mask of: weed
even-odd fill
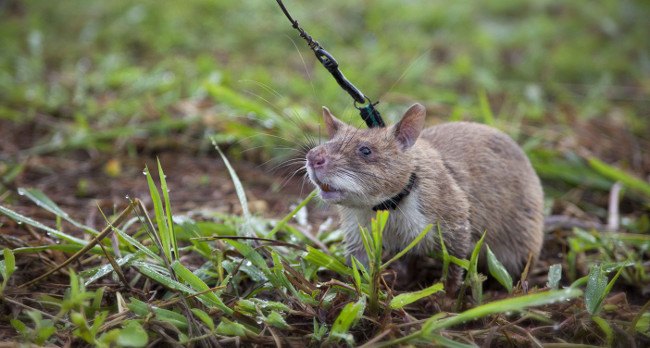
[[[468,261],[449,255],[441,239],[442,279],[453,264],[467,271],[455,308],[439,295],[442,284],[413,284],[409,292],[397,290],[383,280],[390,267],[434,227],[427,227],[406,249],[387,261],[382,260],[382,235],[387,213],[378,214],[369,230],[361,230],[370,263],[343,262],[340,230],[312,235],[293,223],[294,216],[312,206],[315,190],[280,220],[264,218],[248,210],[250,196],[235,170],[241,164],[289,156],[288,165],[321,136],[316,106],[329,105],[353,124],[362,125],[349,100],[300,44],[273,2],[209,0],[173,1],[50,2],[30,1],[0,3],[0,215],[0,243],[3,247],[0,296],[17,340],[38,345],[143,346],[154,344],[211,346],[246,345],[365,345],[430,344],[458,347],[469,344],[522,345],[569,342],[599,345],[645,345],[650,338],[649,302],[641,295],[650,282],[647,259],[649,247],[647,130],[648,20],[650,8],[641,1],[562,2],[558,1],[513,2],[379,1],[371,3],[334,0],[323,5],[291,4],[293,15],[338,58],[347,77],[376,101],[387,121],[395,120],[405,105],[417,100],[426,104],[431,124],[445,120],[479,121],[503,129],[521,143],[545,185],[548,211],[596,220],[608,218],[604,202],[614,182],[622,182],[621,230],[605,232],[583,227],[553,232],[545,242],[552,258],[541,261],[544,280],[515,286],[488,248],[479,241]],[[194,201],[200,195],[166,178],[159,162],[153,174],[145,167],[147,199],[129,199],[125,210],[105,214],[105,228],[73,218],[88,211],[81,201],[89,197],[104,201],[110,193],[94,191],[129,175],[127,162],[169,153],[180,159],[209,153],[214,143],[231,178],[243,214],[190,212],[187,216],[173,215],[170,187]],[[509,292],[484,290],[484,275],[475,267],[484,248],[490,275]],[[53,188],[76,190],[76,212],[66,203],[75,194]],[[29,201],[38,206],[38,211],[20,204]]]
[[[309,245],[306,250],[283,241],[288,226],[274,228],[274,239],[219,236],[207,239],[201,225],[185,220],[182,227],[175,224],[167,198],[161,196],[149,172],[145,170],[154,208],[154,219],[150,218],[142,203],[136,200],[126,212],[137,212],[139,226],[119,218],[107,229],[119,235],[117,250],[123,255],[112,262],[95,266],[81,272],[91,277],[85,281],[73,270],[69,271],[70,286],[61,300],[50,296],[37,301],[44,306],[57,308],[51,319],[44,319],[42,310],[23,311],[32,321],[31,326],[18,319],[12,320],[12,325],[25,341],[41,344],[55,340],[54,332],[61,329],[61,323],[68,322],[73,339],[97,346],[121,345],[141,346],[153,340],[165,340],[170,342],[212,344],[228,342],[228,336],[255,342],[269,342],[303,336],[311,342],[353,345],[359,343],[359,327],[373,327],[372,332],[380,333],[388,329],[379,324],[381,319],[409,309],[409,305],[429,297],[444,289],[440,282],[418,291],[389,296],[393,292],[382,279],[387,267],[412,249],[432,229],[430,225],[420,233],[408,247],[383,263],[382,233],[390,213],[381,210],[372,221],[370,230],[360,229],[369,261],[367,267],[353,258],[350,267],[338,260],[339,249],[324,251]],[[584,293],[578,287],[585,284],[585,309],[611,344],[615,337],[608,320],[599,315],[603,301],[627,264],[594,266],[589,276],[569,288],[561,290],[535,290],[528,294],[482,304],[482,276],[476,269],[482,240],[477,243],[470,260],[450,260],[468,269],[464,285],[470,287],[477,306],[455,315],[438,314],[424,318],[411,330],[404,331],[396,338],[382,340],[381,335],[373,341],[381,345],[388,345],[434,341],[447,346],[463,345],[458,341],[446,337],[445,330],[455,326],[464,325],[483,317],[529,310],[535,307],[569,301]],[[90,292],[85,287],[112,273],[116,275],[134,269],[148,280],[137,277],[129,282],[131,296],[120,311],[102,306],[105,287]],[[314,267],[334,271],[331,281],[305,279],[303,269]],[[148,284],[156,284],[162,287],[158,295],[146,302],[133,295],[136,288],[146,291]],[[93,245],[98,245],[107,232],[93,233],[96,242],[80,245],[82,254],[71,258],[93,257]],[[3,280],[9,279],[13,263],[11,250],[5,249]],[[191,253],[204,259],[193,271],[180,261]],[[5,208],[7,215],[47,231],[51,229]],[[343,306],[335,317],[311,317],[317,313],[338,307]],[[43,208],[68,219],[72,219],[52,202]],[[306,333],[298,329],[304,317],[309,317],[314,329]],[[499,260],[492,260],[492,273],[495,277],[504,277]],[[165,175],[159,164],[160,189],[166,192]],[[31,198],[39,202],[51,202],[45,195],[31,194]],[[124,228],[148,231],[136,238]],[[615,269],[618,273],[607,283],[606,273]],[[114,257],[109,249],[102,249],[106,256]],[[126,320],[120,324],[114,321],[118,316]],[[67,235],[57,230],[57,237]],[[78,240],[67,238],[67,244]],[[33,249],[22,252],[41,252]],[[216,250],[218,256],[207,250]],[[179,231],[195,231],[189,234]]]

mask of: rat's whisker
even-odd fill
[[[294,47],[300,58],[306,74],[310,83],[312,90],[313,96],[315,100],[319,100],[320,99],[316,94],[316,90],[314,86],[312,76],[311,78],[310,70],[308,67],[300,50],[293,39],[287,35],[287,38],[290,40]]]
[[[283,180],[280,185],[281,188],[284,188],[297,174],[303,170],[304,170],[304,168],[300,168],[296,170],[291,174],[291,175],[283,179]],[[306,171],[305,172],[306,174]]]
[[[292,115],[288,115],[281,110],[278,106],[260,95],[249,90],[246,90],[243,92],[258,99],[263,101],[266,104],[271,107],[271,108],[277,115],[286,119],[297,128],[300,129],[304,128],[305,123],[304,122],[298,113],[294,111]]]
[[[244,83],[252,83],[257,85],[265,90],[270,93],[281,99],[285,96],[282,94],[277,90],[273,88],[269,85],[256,80],[248,79],[242,79],[237,82]]]
[[[305,161],[299,158],[294,158],[296,159],[291,159],[280,162],[270,168],[269,169],[270,172],[275,173],[281,170],[295,168],[304,168],[306,163]]]

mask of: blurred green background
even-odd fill
[[[281,166],[297,162],[318,137],[322,104],[345,121],[363,126],[351,100],[314,57],[273,0],[112,0],[0,0],[0,208],[0,244],[21,253],[14,262],[8,249],[2,254],[0,294],[5,314],[0,322],[0,341],[13,340],[17,332],[27,341],[56,343],[85,342],[92,345],[120,328],[142,344],[166,337],[173,346],[199,338],[203,331],[170,331],[178,317],[150,313],[158,304],[183,319],[197,290],[220,301],[206,314],[193,316],[213,325],[206,337],[241,336],[225,342],[277,343],[272,327],[300,344],[335,343],[364,312],[361,280],[319,268],[339,262],[314,248],[305,255],[300,248],[311,245],[339,257],[342,251],[331,210],[315,204],[293,216],[291,204],[304,198],[312,187]],[[294,18],[336,58],[346,76],[378,105],[387,122],[392,123],[415,101],[426,105],[429,125],[457,119],[487,123],[508,133],[524,148],[544,183],[547,214],[577,222],[587,231],[570,225],[551,228],[539,263],[515,292],[535,292],[547,282],[585,288],[585,302],[561,300],[519,316],[512,312],[442,331],[444,323],[468,316],[441,317],[440,313],[464,309],[465,300],[420,303],[412,309],[368,315],[353,331],[358,342],[383,343],[420,327],[417,320],[436,313],[434,321],[418,321],[441,332],[439,344],[542,342],[570,342],[611,346],[616,342],[647,342],[648,332],[648,246],[650,225],[650,0],[494,0],[476,1],[402,0],[348,1],[284,0]],[[15,263],[20,272],[10,281],[20,285],[69,258],[58,250],[79,250],[81,243],[59,238],[69,232],[86,239],[124,206],[130,198],[141,198],[147,208],[154,206],[159,235],[178,235],[182,246],[182,262],[164,274],[162,258],[152,258],[154,223],[113,223],[125,234],[110,241],[128,280],[91,284],[106,285],[108,307],[101,307],[104,286],[93,294],[76,285],[78,277],[61,275],[31,290],[3,291]],[[198,240],[193,236],[234,235],[243,225],[281,242],[269,250]],[[84,278],[96,280],[111,271],[109,254],[79,259],[70,265]],[[175,228],[167,201],[165,217],[153,180],[148,188],[142,168],[156,168],[156,157],[168,177],[160,186],[164,198],[171,191]],[[240,175],[248,200],[241,199],[210,139],[214,139]],[[616,181],[623,183],[619,216],[608,206],[610,191]],[[473,269],[468,278],[477,305],[481,301],[482,280]],[[147,331],[121,306],[129,295],[148,300],[128,299],[130,310],[141,315]],[[622,275],[609,301],[608,272],[623,266],[610,284]],[[183,301],[173,272],[193,289]],[[269,298],[283,302],[272,325]],[[235,316],[217,312],[222,294]],[[387,300],[394,294],[390,287],[382,275]],[[54,313],[45,319],[30,306]],[[279,216],[298,224],[271,223]],[[41,223],[57,228],[40,235]],[[95,313],[92,327],[83,313]],[[510,296],[501,291],[486,301]],[[621,226],[604,227],[610,217]],[[242,207],[248,206],[256,218],[250,219]],[[133,238],[148,246],[123,238],[132,231]],[[371,288],[379,289],[379,272]],[[158,248],[171,258],[171,248]],[[474,310],[471,319],[487,314]],[[274,253],[264,259],[256,251]],[[419,280],[410,282],[412,287],[424,286]]]
[[[92,151],[112,157],[130,156],[171,150],[190,154],[210,151],[209,136],[215,136],[236,160],[259,161],[286,156],[281,147],[294,147],[318,132],[320,105],[326,105],[346,121],[362,125],[350,99],[320,65],[272,0],[108,1],[30,1],[0,0],[0,97],[1,147],[5,181],[10,181],[8,169],[28,156],[46,155],[74,156],[79,151]],[[430,124],[450,120],[472,120],[495,125],[512,135],[526,150],[545,182],[548,195],[581,201],[587,194],[565,197],[568,188],[607,191],[617,176],[599,169],[591,161],[594,157],[624,170],[641,188],[650,173],[650,160],[647,152],[650,111],[650,2],[629,0],[575,1],[540,0],[450,1],[286,1],[285,5],[306,30],[337,58],[345,75],[370,98],[381,101],[379,108],[389,123],[397,119],[409,104],[418,101],[428,106]],[[247,159],[240,154],[242,148],[253,154]]]

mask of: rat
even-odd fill
[[[367,267],[368,261],[359,230],[360,225],[368,228],[377,210],[389,210],[390,214],[383,235],[383,249],[391,254],[395,254],[407,246],[429,223],[435,227],[408,253],[417,256],[434,255],[441,252],[440,238],[436,227],[440,226],[443,241],[450,255],[467,260],[477,241],[486,233],[484,242],[513,277],[519,276],[529,259],[536,260],[541,250],[543,239],[543,190],[539,179],[522,149],[506,134],[490,126],[469,122],[450,122],[424,129],[426,108],[417,102],[407,110],[399,122],[389,127],[358,129],[339,120],[324,106],[323,117],[329,140],[311,149],[306,156],[306,168],[309,178],[319,189],[320,196],[325,202],[337,205],[344,235],[345,251],[348,264],[352,255]],[[451,263],[446,281],[447,291],[455,291],[462,281],[463,268]],[[486,269],[485,244],[478,259],[482,269]]]

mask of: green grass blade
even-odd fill
[[[242,254],[245,260],[250,261],[255,268],[259,271],[261,271],[268,280],[275,288],[279,288],[283,287],[282,280],[277,277],[275,273],[271,271],[267,264],[265,260],[256,250],[246,243],[242,243],[234,240],[225,240],[225,242],[229,244]],[[245,266],[238,267],[243,271]]]
[[[11,249],[7,248],[3,248],[3,254],[4,258],[1,263],[0,268],[1,273],[3,278],[2,281],[2,288],[0,291],[4,290],[7,284],[9,279],[12,275],[16,269],[15,264],[15,257]]]
[[[169,274],[164,272],[166,271],[161,268],[151,264],[139,261],[133,262],[133,266],[139,270],[142,274],[154,281],[170,289],[177,290],[182,292],[188,295],[194,295],[196,292],[187,286],[171,278]]]
[[[218,308],[227,314],[232,314],[232,309],[226,306],[215,292],[210,291],[211,288],[197,276],[189,270],[176,259],[171,266],[178,278],[188,284],[194,290],[202,294],[198,296],[200,301],[214,308]]]
[[[383,246],[383,233],[388,220],[390,212],[386,210],[384,211],[379,210],[381,211],[377,211],[376,216],[371,222],[371,226],[372,240],[374,244],[375,258],[376,263],[375,264],[379,266],[381,261],[381,253]]]
[[[212,142],[214,147],[218,152],[227,168],[230,175],[236,191],[241,206],[244,219],[244,223],[242,227],[242,234],[240,235],[251,237],[255,236],[252,227],[252,216],[249,210],[247,197],[243,186],[236,172],[225,155],[221,150],[218,145],[215,139],[213,137]]]
[[[424,228],[424,230],[419,233],[413,240],[413,241],[398,253],[392,258],[381,266],[381,269],[384,269],[389,265],[403,256],[419,243],[427,234],[432,228],[433,226],[431,223]]]
[[[273,311],[264,319],[264,322],[273,327],[281,329],[288,329],[289,327],[288,323],[286,321],[280,313]]]
[[[604,295],[605,296],[607,296],[611,291],[615,283],[621,274],[625,266],[621,266],[618,270],[614,277],[610,280],[605,290]],[[631,265],[634,263],[630,262],[630,266]],[[604,301],[604,296],[603,299]]]
[[[285,304],[280,302],[262,299],[257,298],[253,298],[249,300],[252,302],[258,307],[264,310],[283,312],[287,312],[291,311],[291,308]]]
[[[210,330],[214,330],[215,326],[213,318],[208,314],[202,310],[197,308],[191,308],[192,313],[204,323]]]
[[[471,286],[472,294],[474,299],[478,304],[482,303],[482,283],[483,279],[479,274],[477,269],[478,265],[478,261],[480,253],[484,240],[485,236],[487,232],[484,232],[482,236],[476,244],[472,252],[469,262],[469,268],[466,275],[465,282]],[[461,294],[463,291],[461,288]]]
[[[468,270],[470,267],[470,261],[465,259],[461,259],[456,257],[452,255],[449,255],[449,261],[461,267],[466,270]]]
[[[334,257],[324,253],[320,250],[314,248],[310,246],[307,246],[307,253],[304,257],[304,260],[325,268],[333,271],[343,275],[352,275],[352,270],[344,264]]]
[[[90,309],[95,313],[99,312],[104,294],[106,289],[106,287],[102,286],[96,290],[93,299]]]
[[[75,253],[84,247],[79,245],[73,244],[54,244],[52,245],[48,245],[28,247],[20,247],[12,250],[15,254],[24,253],[37,253],[48,250],[57,250],[71,253]],[[90,250],[89,252],[96,254],[103,254],[100,248],[99,250]]]
[[[264,237],[271,238],[282,228],[304,207],[318,194],[318,189],[315,189],[287,215],[275,225],[273,229]]]
[[[482,236],[476,244],[471,254],[471,256],[469,262],[469,272],[476,273],[478,272],[477,266],[481,248],[482,248],[483,243],[485,236],[487,232],[484,232]]]
[[[160,252],[171,262],[172,258],[171,245],[168,229],[164,216],[163,206],[159,191],[154,182],[151,174],[148,168],[146,167],[144,172],[146,176],[148,186],[153,204],[156,223],[157,227],[157,231],[152,231],[152,233],[157,233],[159,239],[162,245],[162,250]]]
[[[18,193],[26,197],[35,203],[40,207],[69,222],[75,226],[92,234],[95,235],[99,234],[99,232],[92,228],[73,219],[54,202],[41,191],[37,189],[31,188],[18,188]]]
[[[650,197],[650,184],[629,174],[622,170],[608,164],[594,157],[590,157],[588,160],[590,166],[600,174],[615,181],[619,181],[627,187],[648,197]]]
[[[172,217],[172,212],[170,200],[169,195],[169,190],[166,181],[166,176],[164,173],[159,159],[157,159],[157,163],[161,189],[163,195],[164,203],[164,209],[166,220],[167,228],[166,230],[169,234],[168,238],[171,242],[172,247],[174,252],[172,256],[172,260],[178,258],[179,254],[177,242]]]
[[[617,280],[624,269],[625,265],[619,265],[618,270],[614,277],[608,282],[607,274],[612,270],[607,268],[602,264],[592,267],[588,276],[589,278],[585,292],[585,304],[589,313],[593,315],[598,314],[602,306],[602,303],[613,287],[614,284]]]
[[[10,278],[14,272],[16,268],[15,263],[15,257],[11,249],[5,248],[4,250],[3,248],[4,263],[5,273],[6,279]]]
[[[161,257],[149,248],[145,246],[137,240],[129,235],[125,232],[118,228],[113,227],[113,231],[117,233],[120,237],[126,240],[127,242],[138,250],[142,252],[152,259],[159,263],[164,263]]]
[[[438,236],[439,240],[442,254],[443,263],[442,270],[442,280],[446,280],[448,276],[448,271],[451,259],[446,246],[442,235],[442,231],[440,227],[440,224],[438,222],[437,227]]]
[[[251,263],[247,262],[244,259],[234,258],[232,260],[228,259],[222,260],[221,265],[222,269],[228,272],[229,276],[233,276],[237,272],[242,272],[246,274],[254,282],[264,282],[269,281],[269,276],[257,267]],[[229,278],[227,276],[223,277],[224,281]]]
[[[147,332],[141,325],[138,321],[134,320],[129,320],[124,324],[122,329],[119,331],[119,335],[115,342],[117,346],[126,347],[145,347],[149,341],[149,337]]]
[[[576,156],[570,156],[568,157],[557,150],[553,150],[537,148],[531,151],[527,152],[536,171],[540,177],[553,180],[560,180],[570,184],[582,187],[587,187],[596,188],[600,190],[610,190],[612,182],[590,168],[588,164],[580,158]]]
[[[250,261],[253,265],[259,269],[268,277],[268,276],[272,274],[265,260],[256,250],[246,243],[242,243],[238,241],[230,239],[226,239],[225,242],[235,248],[246,260]]]
[[[350,263],[352,266],[352,274],[356,290],[360,297],[362,289],[361,277],[359,269],[356,265],[360,263],[354,256],[350,256]]]
[[[275,278],[280,285],[284,288],[288,290],[295,296],[301,298],[300,294],[286,276],[284,267],[280,258],[279,254],[275,251],[271,250],[271,255],[273,262],[273,266],[270,271],[273,273]]]
[[[365,296],[359,299],[356,303],[350,303],[346,304],[334,322],[330,334],[330,338],[334,341],[338,341],[342,339],[349,342],[353,338],[347,334],[348,332],[353,325],[362,317],[366,304],[366,300]]]
[[[491,275],[502,285],[507,289],[509,293],[512,293],[513,283],[511,276],[502,264],[487,245],[487,250],[488,268]]]
[[[27,326],[21,321],[17,319],[11,319],[10,322],[11,326],[20,334],[26,337],[29,333]]]
[[[296,289],[296,287],[288,278],[286,274],[286,270],[279,255],[276,251],[272,250],[271,254],[273,262],[273,267],[271,270],[274,276],[274,281],[282,287],[286,289],[295,297],[302,303],[308,304],[314,306],[316,306],[320,303],[311,296],[307,294],[303,291]],[[306,283],[305,286],[309,286]]]
[[[351,269],[333,256],[325,254],[325,253],[313,247],[307,246],[307,253],[304,258],[306,262],[307,261],[317,265],[323,267],[340,274],[347,275],[352,275]]]
[[[644,311],[637,313],[635,319],[631,323],[631,325],[627,332],[631,332],[635,331],[643,334],[650,337],[650,311]],[[646,302],[645,308],[647,309],[650,302]]]
[[[614,332],[611,326],[604,318],[597,316],[593,316],[592,319],[599,327],[604,334],[605,334],[606,338],[607,345],[605,346],[611,347],[613,346],[614,334]]]
[[[368,261],[368,266],[370,266],[370,260],[374,260],[375,251],[374,250],[374,244],[372,240],[372,236],[370,232],[365,228],[363,226],[359,226],[359,231],[360,235]]]
[[[443,290],[444,287],[442,283],[437,283],[429,287],[419,291],[400,294],[392,299],[389,306],[393,309],[398,309],[402,308],[407,305],[423,298]]]
[[[83,246],[87,245],[87,241],[74,237],[62,232],[44,225],[41,223],[11,210],[3,206],[0,206],[0,212],[15,221],[19,223],[24,223],[39,229],[43,230],[48,233],[52,236],[69,242],[75,244]],[[98,245],[92,248],[98,252],[102,252]]]
[[[591,267],[588,277],[588,282],[585,291],[585,305],[589,314],[595,315],[599,310],[602,299],[604,298],[608,280],[606,273],[602,269],[601,265],[595,265]]]
[[[109,263],[98,267],[95,269],[87,270],[80,273],[86,281],[85,281],[84,285],[87,286],[93,283],[104,276],[114,271],[112,264]],[[140,253],[130,253],[123,257],[116,260],[117,265],[122,266],[142,256]]]
[[[161,321],[166,322],[176,327],[181,330],[187,330],[188,326],[187,318],[180,314],[170,310],[165,309],[150,305],[137,299],[132,297],[128,306],[129,310],[136,314],[140,316],[146,317],[153,312],[156,318]]]
[[[458,315],[442,319],[434,318],[428,320],[422,327],[421,332],[425,336],[436,331],[478,319],[493,314],[523,310],[524,309],[568,300],[582,295],[581,289],[567,288],[568,289],[546,291],[492,302],[473,308],[458,314]]]
[[[245,326],[240,323],[234,322],[226,318],[221,318],[221,322],[218,325],[215,332],[220,335],[233,337],[235,336],[242,337],[246,337],[248,331]]]

